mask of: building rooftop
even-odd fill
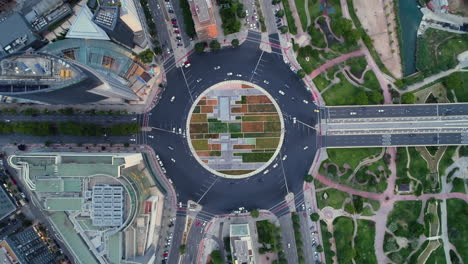
[[[95,12],[93,19],[94,22],[100,26],[105,28],[109,30],[114,30],[117,24],[117,22],[119,18],[119,8],[116,6],[102,6],[101,4]]]
[[[9,194],[7,193],[3,187],[4,186],[0,186],[0,220],[2,220],[6,217],[8,216],[16,210],[16,206],[15,205],[11,199]]]
[[[57,198],[47,198],[44,206],[46,210],[53,211],[78,211],[82,210],[83,204],[84,203],[83,198],[79,197],[67,198],[63,197],[59,197]]]
[[[189,1],[191,11],[194,22],[197,35],[200,40],[205,40],[218,37],[218,31],[215,16],[214,18],[213,8],[210,0],[195,0],[193,1]]]
[[[0,32],[3,32],[0,36],[0,55],[12,53],[17,51],[25,49],[32,45],[37,39],[36,35],[32,31],[22,16],[17,13],[15,13],[7,17],[0,19]]]
[[[249,225],[247,224],[231,224],[230,227],[230,237],[239,237],[250,236],[249,227]]]
[[[23,231],[14,234],[6,239],[7,242],[21,263],[47,264],[51,264],[55,263],[55,258],[50,252],[47,245],[45,243],[39,236],[33,227],[29,227]]]
[[[93,22],[93,14],[85,3],[78,13],[75,19],[66,35],[66,38],[90,39],[109,40],[111,39],[109,37],[103,29]]]
[[[209,0],[194,0],[195,10],[196,13],[199,21],[202,22],[202,23],[210,20],[210,16],[209,9],[211,9],[212,8],[211,3]]]
[[[93,255],[85,243],[83,239],[79,236],[74,228],[72,223],[64,212],[54,212],[50,218],[56,230],[60,233],[68,247],[72,251],[75,256],[79,256],[79,258],[74,258],[81,264],[97,264],[99,263]]]

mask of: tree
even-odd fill
[[[198,53],[203,53],[205,49],[206,45],[206,42],[198,42],[200,43],[196,43],[195,46],[195,52]]]
[[[277,11],[275,15],[277,16],[275,17],[279,17],[279,18],[284,16],[285,14],[284,10],[282,9],[281,9]]]
[[[319,252],[323,252],[323,250],[324,250],[322,245],[318,245],[316,248],[316,251]]]
[[[231,45],[234,47],[238,47],[239,45],[239,40],[238,39],[234,39],[231,41]]]
[[[301,79],[305,77],[305,75],[306,75],[304,70],[303,69],[299,69],[301,70],[298,70],[296,74],[297,74],[297,76]]]
[[[216,250],[212,251],[210,255],[211,257],[211,263],[214,264],[222,264],[223,262],[223,261],[220,250]]]
[[[213,52],[214,51],[220,50],[221,46],[219,42],[216,40],[212,40],[210,43],[210,48]]]
[[[137,56],[142,62],[147,64],[152,62],[153,60],[154,54],[152,50],[150,49],[146,49],[146,50],[138,54]]]
[[[368,103],[368,98],[366,92],[363,91],[359,91],[355,96],[355,104],[360,105],[367,105]]]
[[[49,147],[52,143],[52,142],[48,140],[44,142],[44,146]]]
[[[316,213],[312,213],[310,216],[311,220],[315,222],[319,220],[320,216],[319,214],[315,212]]]
[[[413,93],[409,92],[402,95],[402,100],[401,100],[403,104],[413,104],[415,102],[416,98],[416,97]]]
[[[179,252],[181,255],[185,253],[186,247],[186,245],[185,244],[181,244],[179,247]]]
[[[250,213],[250,215],[254,218],[258,218],[259,216],[259,210],[257,209],[253,209]]]
[[[279,28],[282,35],[283,34],[284,34],[288,32],[288,27],[284,25]]]
[[[280,0],[272,0],[272,4],[275,5],[280,3],[282,1]]]
[[[305,180],[304,178],[305,181],[310,183],[311,182],[313,181],[313,176],[309,174],[305,175]]]

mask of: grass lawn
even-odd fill
[[[228,131],[228,125],[227,123],[215,122],[210,122],[208,123],[209,133],[227,133]]]
[[[334,236],[336,245],[337,253],[338,263],[352,263],[353,256],[355,251],[352,247],[353,234],[354,226],[352,219],[347,217],[337,217],[333,223],[334,227]]]
[[[295,24],[294,19],[292,15],[291,8],[290,8],[288,0],[284,0],[282,1],[286,17],[289,29],[289,32],[294,35],[298,34],[297,33],[297,28]]]
[[[315,28],[314,23],[313,25],[312,23],[307,32],[308,32],[311,38],[311,44],[316,47],[319,48],[325,48],[327,45],[327,43],[324,36],[321,31],[317,28]]]
[[[276,149],[276,148],[278,145],[280,138],[257,138],[256,141],[256,149]]]
[[[254,153],[234,153],[235,156],[242,156],[242,161],[245,162],[266,162],[271,158],[274,153],[263,153],[258,152]]]
[[[358,227],[357,233],[355,239],[354,238],[356,256],[355,259],[356,263],[364,263],[368,264],[377,263],[375,252],[374,242],[375,236],[375,222],[361,219],[357,221]]]
[[[463,85],[453,87],[449,87],[448,90],[449,94],[451,91],[449,90],[453,90],[457,99],[458,102],[468,102],[468,72],[460,72],[456,73],[452,73],[454,74],[458,74],[461,76],[462,84]]]
[[[264,122],[264,132],[276,132],[281,131],[281,123],[279,122]]]
[[[466,239],[468,238],[468,222],[465,220],[468,219],[468,204],[464,200],[458,199],[447,199],[447,210],[448,214],[447,218],[448,224],[448,232],[449,240],[456,248],[462,259],[462,263],[468,263],[468,244]]]
[[[464,180],[460,178],[454,178],[452,182],[453,186],[451,192],[455,192],[466,193],[465,187]]]
[[[361,88],[355,86],[347,81],[343,74],[339,73],[337,76],[340,80],[340,82],[333,85],[324,93],[322,95],[327,105],[352,105],[356,104],[355,100],[355,96],[358,92],[363,91]]]
[[[420,154],[414,147],[410,147],[409,149],[408,147],[410,157],[411,157],[409,169],[410,174],[414,177],[422,181],[422,182],[426,181],[427,176],[429,173],[428,165],[427,163]]]
[[[370,71],[367,71],[364,77],[364,82],[363,86],[375,91],[381,91],[381,88],[379,83],[375,74],[372,70],[368,70]]]
[[[331,188],[321,192],[317,192],[316,197],[319,209],[323,209],[324,207],[329,206],[336,209],[341,209],[343,205],[343,203],[345,199],[350,197],[348,193],[343,192],[333,188]],[[328,196],[327,199],[324,199],[325,192]]]
[[[313,79],[314,84],[316,85],[319,90],[319,91],[323,91],[331,82],[327,79],[325,77],[324,72]]]
[[[340,149],[327,149],[327,153],[330,161],[336,164],[341,167],[345,164],[351,165],[350,167],[354,168],[364,159],[371,156],[378,155],[382,150],[382,148],[358,148],[352,149],[346,148]]]
[[[208,140],[204,139],[199,139],[201,140],[191,140],[193,148],[197,151],[200,150],[208,150]]]
[[[305,8],[305,4],[307,0],[295,0],[295,3],[297,11],[299,15],[303,31],[306,31],[307,29],[307,18]]]

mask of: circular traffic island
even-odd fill
[[[282,146],[284,135],[284,124],[281,111],[273,98],[267,91],[252,83],[244,81],[237,80],[218,83],[207,89],[199,96],[191,107],[187,121],[187,137],[192,154],[203,167],[216,175],[227,178],[243,178],[253,176],[267,167],[277,156]]]

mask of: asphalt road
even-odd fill
[[[105,125],[109,125],[117,123],[121,123],[136,122],[138,115],[88,115],[84,114],[64,115],[60,114],[50,115],[45,115],[41,114],[34,116],[17,114],[13,115],[7,114],[0,114],[0,121],[3,122],[18,121],[41,122],[64,122],[69,121],[85,123],[92,123]]]
[[[285,254],[285,258],[287,259],[289,263],[298,263],[297,249],[296,246],[294,232],[292,224],[291,214],[287,214],[280,217],[279,216],[279,221],[280,223],[282,240],[283,248]]]
[[[258,42],[249,40],[237,48],[229,48],[213,53],[193,54],[188,58],[191,62],[191,68],[172,68],[167,74],[167,87],[159,103],[151,112],[148,125],[155,128],[147,134],[155,137],[147,140],[147,144],[153,147],[163,162],[169,178],[173,181],[178,194],[178,201],[185,203],[188,199],[200,202],[208,212],[218,214],[229,212],[242,206],[248,209],[259,208],[270,208],[283,201],[287,191],[297,192],[301,190],[304,176],[307,172],[313,160],[316,151],[315,132],[311,127],[315,125],[317,116],[312,114],[315,107],[311,100],[311,95],[302,83],[283,61],[282,57],[275,53],[265,53],[258,49]],[[283,113],[285,124],[285,138],[280,155],[267,170],[267,174],[260,173],[250,178],[239,180],[231,180],[214,176],[198,164],[189,151],[187,139],[172,130],[185,130],[187,114],[192,104],[204,90],[217,83],[228,79],[240,79],[250,81],[259,85],[265,89],[275,98]],[[220,66],[220,70],[214,70],[214,66]],[[298,120],[295,124],[292,120],[293,116]],[[248,39],[260,38],[258,36],[252,36]],[[286,95],[280,95],[279,90],[283,91]],[[275,168],[271,167],[276,163],[280,164]]]
[[[413,105],[392,105],[370,106],[354,106],[332,107],[327,107],[326,111],[322,111],[322,118],[329,118],[333,119],[342,118],[364,118],[379,117],[383,118],[386,117],[429,116],[441,116],[464,115],[468,115],[468,104],[460,104],[455,103],[451,104],[435,104]]]

